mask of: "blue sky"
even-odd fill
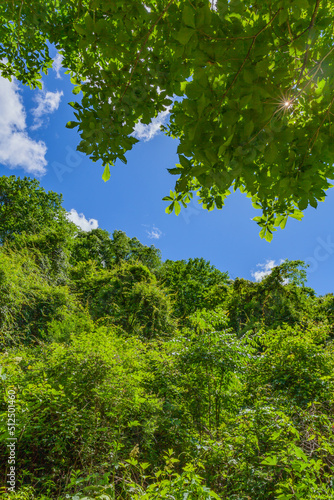
[[[250,219],[259,213],[252,206],[250,200],[238,192],[229,196],[222,210],[205,211],[194,201],[178,216],[165,214],[167,203],[161,200],[174,186],[175,178],[166,171],[177,163],[177,141],[167,137],[153,128],[146,129],[145,134],[154,136],[149,140],[141,140],[127,156],[128,164],[118,163],[111,171],[111,179],[105,184],[101,178],[103,170],[100,163],[94,163],[86,156],[76,152],[79,136],[75,130],[65,129],[65,123],[73,118],[73,110],[67,103],[74,100],[68,75],[60,68],[57,72],[52,70],[43,80],[43,91],[32,91],[17,84],[0,80],[0,175],[35,176],[46,190],[52,190],[63,194],[65,209],[73,214],[82,227],[87,229],[98,226],[112,233],[115,229],[124,230],[129,237],[136,236],[143,244],[156,246],[161,249],[163,259],[187,259],[191,257],[203,257],[222,271],[228,271],[232,278],[241,277],[252,280],[259,279],[262,273],[283,259],[303,260],[310,265],[308,272],[308,284],[320,295],[334,291],[331,278],[334,274],[334,233],[333,224],[334,202],[334,190],[329,190],[327,198],[316,210],[308,208],[301,223],[291,218],[284,230],[277,230],[271,243],[260,239],[258,225]]]

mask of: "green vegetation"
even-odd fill
[[[148,247],[116,230],[112,236],[100,229],[85,233],[68,221],[59,195],[44,192],[37,182],[13,177],[0,178],[0,212],[2,244],[0,248],[0,315],[1,351],[0,355],[1,427],[0,453],[2,498],[20,499],[121,500],[185,499],[273,500],[334,499],[334,367],[333,294],[318,298],[312,289],[305,286],[306,274],[302,261],[284,262],[257,284],[240,278],[233,280],[203,259],[163,262],[157,248]],[[9,433],[7,409],[13,390],[16,398],[16,492],[5,491],[9,464]]]
[[[178,177],[174,191],[164,198],[168,203],[167,212],[179,213],[196,191],[205,209],[221,208],[230,189],[239,189],[250,197],[254,206],[263,212],[255,220],[261,228],[260,236],[270,240],[277,227],[284,228],[289,216],[300,219],[308,206],[316,207],[323,199],[333,177],[334,151],[332,145],[331,118],[334,103],[333,24],[334,0],[216,0],[131,0],[126,3],[115,0],[35,0],[31,2],[14,0],[0,3],[0,68],[2,76],[15,78],[32,87],[41,85],[41,75],[53,65],[48,51],[51,42],[64,58],[63,65],[69,71],[75,94],[83,98],[70,103],[74,110],[74,119],[66,124],[70,128],[78,128],[81,138],[78,148],[94,161],[103,160],[103,180],[109,180],[111,167],[118,159],[126,163],[126,154],[138,140],[132,135],[137,122],[147,123],[171,106],[170,124],[165,129],[166,134],[178,139],[179,163],[168,171]]]

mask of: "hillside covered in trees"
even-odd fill
[[[323,499],[334,498],[334,390],[333,383],[334,369],[333,344],[334,295],[319,297],[306,284],[306,271],[302,261],[286,261],[257,283],[241,279],[233,279],[201,258],[178,261],[162,261],[160,253],[154,246],[148,247],[117,229],[111,235],[101,228],[85,233],[68,220],[60,195],[44,191],[36,180],[3,176],[0,180],[0,304],[1,469],[2,498],[25,499],[87,499],[151,500],[155,499],[198,500],[214,499],[253,500]],[[11,491],[7,478],[10,474],[8,439],[10,435],[7,410],[11,393],[15,393],[16,422],[15,463],[16,489]]]

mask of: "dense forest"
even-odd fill
[[[181,500],[228,499],[326,499],[334,497],[333,339],[334,298],[332,294],[319,297],[307,286],[305,265],[300,261],[285,261],[259,282],[231,278],[202,258],[177,261],[161,260],[161,253],[116,229],[112,235],[100,228],[85,233],[68,220],[60,195],[45,191],[36,180],[2,176],[0,180],[0,241],[1,419],[2,423],[1,450],[2,498],[25,499],[92,499],[147,500],[164,498]],[[10,491],[9,441],[8,406],[14,399],[15,413],[16,491]]]
[[[2,176],[0,180],[0,326],[1,498],[17,500],[154,500],[281,500],[334,499],[334,295],[318,296],[307,284],[307,269],[303,261],[284,261],[258,282],[231,278],[226,270],[220,271],[203,258],[164,262],[158,249],[115,229],[112,235],[100,228],[85,232],[70,221],[59,194],[45,191],[35,179]],[[57,61],[70,78],[73,92],[72,113],[66,126],[81,136],[76,149],[100,165],[103,181],[109,181],[111,167],[120,162],[137,143],[136,126],[150,124],[162,114],[169,114],[169,122],[162,127],[166,135],[177,139],[178,162],[168,169],[176,183],[165,199],[167,213],[179,214],[196,194],[204,210],[221,209],[232,190],[245,193],[260,213],[253,220],[259,225],[261,237],[271,241],[277,228],[284,228],[290,216],[300,220],[308,206],[316,208],[334,182],[334,152],[332,134],[334,71],[333,0],[131,0],[126,3],[115,0],[14,0],[0,3],[0,76],[42,90],[44,77]],[[11,168],[10,155],[0,158]],[[126,196],[129,185],[121,187]]]

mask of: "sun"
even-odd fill
[[[277,107],[277,108],[274,114],[284,115],[288,112],[291,112],[293,108],[294,102],[294,100],[292,96],[288,94],[281,93],[280,97],[275,103]]]

